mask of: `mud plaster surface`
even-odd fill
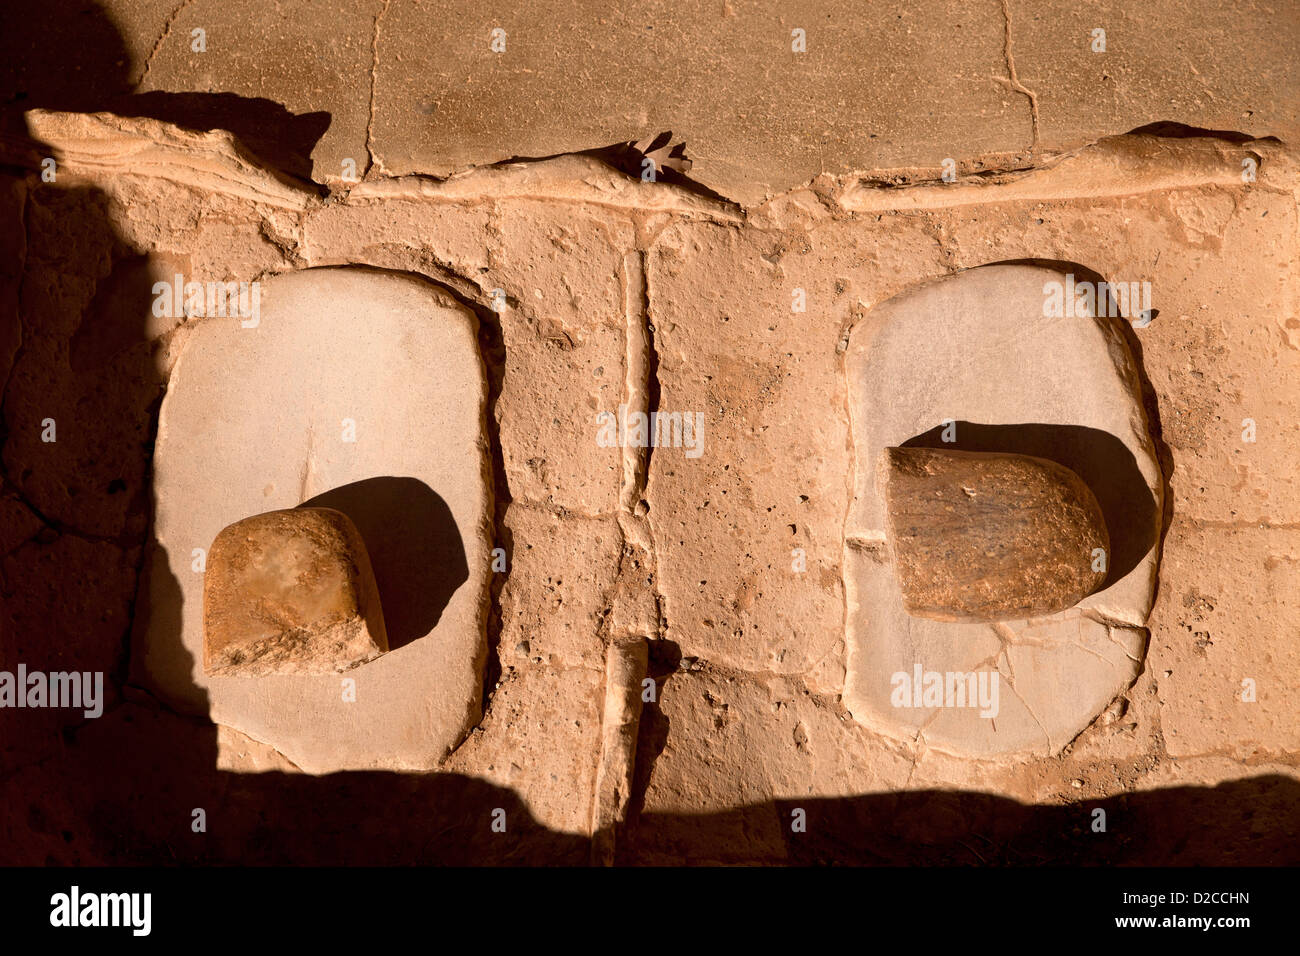
[[[34,116],[33,135],[57,148],[64,173],[53,187],[31,174],[6,178],[3,194],[23,269],[6,279],[3,341],[16,343],[5,392],[5,656],[34,667],[120,672],[153,508],[149,457],[158,395],[210,332],[207,319],[151,328],[135,276],[142,258],[180,264],[197,280],[247,281],[344,263],[421,276],[475,317],[487,391],[484,424],[494,503],[484,541],[507,549],[508,567],[473,611],[487,616],[484,714],[433,774],[390,785],[393,809],[436,806],[449,827],[500,804],[529,822],[499,858],[583,859],[593,824],[610,644],[646,639],[658,698],[643,711],[621,860],[795,859],[783,818],[791,806],[886,792],[973,789],[1025,804],[1049,804],[1177,785],[1226,786],[1247,776],[1296,777],[1300,663],[1294,652],[1300,487],[1292,466],[1299,419],[1295,159],[1276,143],[1113,137],[1039,168],[982,181],[882,191],[851,176],[743,209],[660,184],[640,184],[582,157],[482,170],[447,182],[383,178],[325,199],[241,160],[223,137],[181,135],[146,121]],[[1060,754],[977,759],[874,733],[846,712],[845,518],[853,495],[852,439],[843,362],[851,329],[874,307],[918,284],[985,264],[1034,258],[1076,264],[1118,281],[1152,281],[1158,319],[1124,334],[1142,372],[1140,391],[1166,489],[1157,590],[1142,671]],[[57,756],[60,714],[40,713],[23,739],[5,742],[6,785],[35,798],[120,757],[135,771],[130,790],[106,781],[98,799],[120,807],[137,847],[165,852],[135,801],[209,781],[234,815],[276,800],[289,846],[329,819],[291,812],[314,801],[292,763],[258,740],[187,721],[128,683],[113,691],[107,716],[72,733],[73,759]],[[595,413],[620,405],[705,413],[705,454],[601,448],[594,440]],[[105,836],[63,850],[53,821],[81,813],[72,797],[40,815],[28,853],[111,857]],[[387,837],[369,823],[370,854],[416,860],[429,843]],[[222,839],[191,855],[276,858],[273,846]],[[287,775],[276,796],[257,791],[257,770]],[[1241,183],[1244,155],[1260,158],[1259,182]],[[39,441],[44,417],[60,422],[57,445]],[[791,312],[792,288],[806,290],[808,312]],[[1257,681],[1258,700],[1240,701],[1241,679]],[[381,785],[361,774],[336,791]],[[1242,419],[1255,421],[1257,441],[1242,442]],[[187,756],[141,763],[140,751]],[[805,553],[806,571],[792,571],[793,549]],[[8,144],[10,163],[35,156]]]

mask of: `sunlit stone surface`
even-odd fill
[[[345,671],[378,657],[388,649],[381,605],[370,561],[360,534],[347,516],[331,509],[299,508],[248,517],[221,530],[209,552],[204,591],[204,670],[211,675],[258,677],[267,674],[325,674]]]

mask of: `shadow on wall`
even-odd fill
[[[455,591],[469,579],[468,567],[463,543],[448,504],[421,480],[410,477],[374,477],[336,488],[305,501],[300,507],[328,507],[346,514],[357,527],[370,558],[380,598],[390,649],[395,650],[431,632]]]
[[[330,126],[332,114],[322,111],[296,115],[272,100],[223,92],[136,92],[145,70],[145,62],[134,60],[105,5],[85,0],[50,0],[24,3],[14,0],[0,5],[0,132],[21,133],[27,131],[20,112],[34,108],[80,112],[112,111],[124,116],[153,118],[196,130],[226,129],[234,133],[249,150],[274,167],[298,178],[311,179],[311,151]],[[155,24],[160,33],[164,23]]]
[[[584,865],[591,854],[587,837],[541,826],[515,791],[460,774],[341,773],[317,777],[279,772],[233,773],[215,769],[212,725],[129,703],[77,731],[59,755],[6,777],[0,785],[8,812],[0,816],[0,865],[261,864],[344,865]],[[1029,805],[982,792],[933,790],[767,801],[710,813],[633,813],[618,837],[616,862],[621,865],[700,864],[1047,866],[1300,865],[1300,781],[1266,774],[1210,787],[1174,787],[1056,805]],[[204,810],[207,832],[192,832],[193,810]],[[1097,809],[1105,811],[1105,832],[1093,832]],[[791,832],[796,811],[801,811],[805,832]],[[492,829],[497,810],[504,811],[505,831]]]
[[[781,862],[796,865],[1134,866],[1297,865],[1300,854],[1300,782],[1283,776],[1261,776],[1208,787],[1175,787],[1057,805],[1027,805],[987,793],[929,790],[828,799],[816,798],[773,801],[700,816],[643,815],[619,861],[644,864]],[[801,809],[807,832],[793,833],[790,825]],[[1093,832],[1097,809],[1104,811],[1105,832]]]
[[[0,863],[47,865],[98,863],[308,862],[585,863],[590,852],[587,839],[541,828],[513,791],[454,774],[349,773],[329,776],[235,773],[218,770],[218,729],[208,721],[175,714],[125,682],[131,618],[146,619],[150,609],[135,599],[153,505],[149,473],[162,386],[146,324],[152,300],[150,263],[116,231],[106,195],[97,189],[42,180],[33,170],[4,169],[24,182],[26,193],[7,223],[25,236],[11,267],[0,272],[0,347],[4,383],[0,437],[4,499],[38,528],[4,555],[0,587],[0,669],[104,672],[104,716],[87,721],[79,710],[7,709],[0,749]],[[125,44],[100,5],[53,0],[40,4],[0,4],[0,134],[22,140],[29,134],[22,111],[35,108],[151,116],[195,129],[229,128],[273,166],[306,172],[308,154],[330,119],[324,112],[296,118],[279,104],[222,93],[132,93],[134,73]],[[348,512],[369,540],[396,647],[431,628],[469,571],[445,501],[417,480],[384,476],[334,490],[313,500]],[[179,608],[179,589],[164,564],[158,592]],[[58,421],[58,443],[41,443],[39,422],[48,415]],[[208,829],[195,833],[190,822],[199,808],[208,816]],[[506,811],[505,834],[490,827],[497,808]]]
[[[993,425],[956,421],[954,442],[944,442],[941,435],[946,428],[942,424],[904,442],[902,446],[978,452],[1001,452],[1033,456],[1056,462],[1077,474],[1092,491],[1102,511],[1110,537],[1111,555],[1106,587],[1125,577],[1156,543],[1156,503],[1130,450],[1113,434],[1084,426],[1054,425],[1033,423]]]
[[[2,580],[5,622],[0,622],[0,666],[24,663],[31,669],[100,671],[108,675],[107,706],[114,706],[125,679],[129,630],[152,506],[149,473],[163,380],[147,326],[153,300],[151,262],[118,233],[102,190],[82,184],[43,181],[33,170],[6,168],[25,186],[19,206],[4,226],[24,232],[16,262],[0,266],[0,395],[3,497],[14,500],[42,528],[8,553]],[[135,62],[104,6],[84,0],[0,4],[0,139],[11,145],[29,138],[23,111],[36,108],[153,116],[202,130],[221,125],[266,148],[265,159],[284,168],[305,170],[309,152],[330,122],[328,113],[296,117],[279,104],[222,93],[133,93],[144,66]],[[23,727],[0,743],[0,770],[58,748],[60,728],[73,718],[50,711],[22,712]],[[42,442],[40,424],[46,417],[57,422],[57,442]],[[188,272],[188,260],[167,264]],[[67,596],[75,580],[76,600]],[[38,156],[50,152],[37,142]]]

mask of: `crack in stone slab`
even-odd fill
[[[1041,721],[1023,697],[1016,689],[1013,682],[1008,679],[1008,687],[1015,698],[1020,701],[1025,710],[1043,734],[1049,752],[1055,752],[1051,736],[1043,725]]]
[[[383,4],[374,21],[374,27],[372,35],[372,64],[370,80],[370,87],[366,133],[366,146],[368,158],[368,164],[364,176],[369,176],[372,169],[377,169],[381,175],[382,171],[376,162],[373,144],[373,128],[376,112],[376,93],[379,58],[378,48],[380,24],[383,18],[387,13],[392,0],[383,0]]]
[[[1127,647],[1113,635],[1113,631],[1118,629],[1136,631],[1143,634],[1143,643],[1145,644],[1149,636],[1146,628],[1139,628],[1128,625],[1124,625],[1119,627],[1107,626],[1107,638],[1116,644],[1131,661],[1140,665],[1143,663],[1142,658],[1136,657],[1130,653]]]
[[[637,742],[642,705],[641,683],[647,673],[648,651],[646,640],[629,641],[609,645],[604,673],[605,691],[602,712],[601,746],[593,786],[593,804],[590,825],[592,863],[611,867],[615,861],[617,831],[625,821],[635,785]]]
[[[313,471],[313,456],[315,441],[314,434],[315,430],[314,423],[309,422],[307,430],[307,447],[304,457],[302,469],[299,496],[299,502],[305,502],[312,496],[309,492]]]
[[[152,49],[146,58],[142,72],[139,78],[134,84],[134,88],[138,90],[146,81],[152,66],[152,62],[170,33],[174,22],[180,14],[189,4],[191,0],[182,0],[166,18],[161,31]]]
[[[1037,150],[1040,139],[1040,127],[1037,94],[1023,85],[1019,80],[1012,51],[1012,19],[1010,9],[1010,0],[1001,0],[1001,6],[1004,18],[1005,29],[1004,34],[1004,54],[1008,71],[1008,77],[1005,81],[1011,89],[1028,97],[1031,114],[1031,131],[1032,139],[1030,147],[1031,154]]]

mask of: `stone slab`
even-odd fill
[[[975,6],[950,0],[922,6],[897,2],[848,7],[818,2],[794,11],[737,0],[698,8],[650,0],[620,6],[583,9],[563,0],[550,0],[525,7],[499,2],[445,5],[393,0],[379,25],[373,143],[381,168],[389,174],[423,173],[444,176],[468,166],[610,146],[672,131],[695,162],[690,176],[730,198],[749,203],[815,178],[820,172],[916,164],[937,166],[944,157],[1015,150],[1029,145],[1028,100],[1005,84],[1004,21],[997,4]],[[928,67],[929,57],[943,57],[947,69],[938,72]],[[795,52],[795,30],[802,31],[806,52]]]
[[[309,773],[362,768],[432,769],[479,718],[488,591],[491,499],[485,431],[486,384],[472,315],[430,284],[413,278],[358,269],[319,269],[278,276],[263,284],[259,324],[245,329],[239,319],[200,319],[189,335],[161,408],[154,477],[155,543],[141,583],[133,677],[177,709],[203,714],[272,746]],[[220,529],[243,516],[305,503],[344,511],[358,527],[370,553],[387,622],[390,653],[344,676],[206,677],[196,665],[202,654],[202,574],[194,571],[194,549],[207,548]],[[355,701],[345,701],[345,679],[355,680]]]
[[[957,753],[1056,752],[1081,731],[1138,673],[1155,578],[1161,494],[1160,474],[1140,399],[1137,371],[1116,321],[1087,314],[1059,318],[1044,315],[1048,284],[1067,280],[1055,270],[1025,264],[978,268],[916,287],[876,307],[852,330],[846,359],[856,468],[853,499],[846,524],[845,572],[848,603],[848,656],[845,703],[855,718],[884,733],[911,738],[921,733],[931,745]],[[903,445],[1026,454],[1055,461],[1078,474],[1097,498],[1113,534],[1109,582],[1070,611],[1019,621],[987,623],[927,621],[907,616],[886,548],[886,507],[873,468],[885,448]],[[917,706],[909,694],[896,706],[897,674],[912,675],[918,665],[923,674],[1000,673],[997,716],[981,717],[982,708]]]
[[[1138,9],[1118,0],[1007,0],[1013,38],[1013,54],[1020,82],[1035,92],[1043,143],[1050,148],[1073,148],[1096,139],[1099,133],[1120,133],[1160,121],[1175,121],[1206,129],[1236,131],[1255,136],[1293,137],[1300,125],[1300,38],[1294,6],[1250,0],[1234,5],[1230,16],[1217,16],[1211,6],[1202,11],[1180,0],[1153,0]],[[1095,49],[1094,30],[1105,31],[1105,50]]]

